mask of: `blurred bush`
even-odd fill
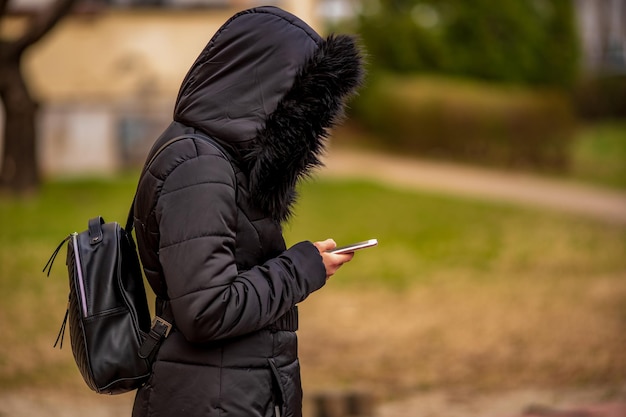
[[[536,168],[561,171],[567,169],[569,160],[569,143],[575,128],[574,112],[567,96],[558,90],[505,86],[466,80],[413,76],[378,76],[370,79],[369,84],[352,104],[352,118],[362,126],[374,132],[381,143],[375,144],[385,149],[423,156],[451,158],[477,163],[509,167]]]
[[[370,0],[362,3],[363,7],[354,24],[369,55],[369,84],[353,103],[353,117],[365,127],[374,131],[386,149],[427,156],[434,156],[502,166],[565,170],[569,162],[569,143],[574,133],[575,113],[569,93],[577,83],[579,64],[579,44],[572,0],[505,0],[496,2],[484,0]]]
[[[363,10],[356,23],[356,28],[369,52],[373,71],[381,69],[397,73],[425,72],[526,84],[569,86],[576,80],[578,69],[579,46],[572,0],[496,1],[484,0],[370,0],[363,3]]]
[[[607,118],[611,119],[626,118],[626,75],[603,75],[592,78],[586,78],[579,81],[573,89],[573,101],[576,107],[578,115],[585,119],[589,119],[594,120]]]

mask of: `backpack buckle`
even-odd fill
[[[164,326],[165,327],[165,331],[164,332],[158,331],[165,338],[168,336],[172,328],[172,324],[168,322],[162,318],[156,315],[152,321],[151,328],[154,329],[158,325]]]

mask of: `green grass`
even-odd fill
[[[332,237],[340,244],[376,237],[380,242],[378,247],[359,252],[350,263],[342,267],[325,288],[301,305],[301,350],[305,388],[324,389],[334,386],[366,386],[386,398],[428,389],[494,390],[546,386],[553,387],[595,385],[615,387],[622,383],[626,364],[623,354],[626,330],[626,228],[595,222],[569,215],[425,193],[402,192],[364,182],[326,181],[304,186],[296,220],[286,230],[288,242]]]
[[[582,275],[600,270],[614,271],[626,267],[626,260],[621,258],[626,251],[626,231],[622,228],[614,228],[558,213],[551,213],[519,208],[512,205],[491,203],[424,193],[406,193],[363,182],[326,181],[308,185],[304,189],[296,220],[286,228],[286,237],[291,243],[303,239],[321,239],[332,237],[340,244],[372,238],[379,238],[379,247],[358,253],[359,272],[345,271],[340,281],[344,285],[379,285],[402,289],[417,283],[423,283],[445,271],[458,270],[478,280],[513,274],[539,274],[548,275],[566,272],[571,274]]]
[[[426,193],[403,192],[360,181],[321,180],[303,185],[295,217],[284,229],[288,246],[302,240],[321,240],[331,236],[340,244],[376,237],[380,246],[361,252],[334,277],[323,291],[303,304],[303,363],[308,364],[306,386],[329,384],[329,379],[351,382],[352,378],[397,389],[479,382],[499,384],[498,372],[525,368],[508,382],[558,381],[612,383],[626,372],[626,362],[621,355],[626,329],[626,228],[561,214]],[[48,279],[41,271],[56,245],[70,232],[85,230],[88,218],[100,214],[108,221],[124,222],[134,191],[136,174],[117,179],[47,182],[38,196],[22,200],[0,199],[0,333],[0,387],[70,385],[83,386],[71,358],[68,334],[63,352],[51,349],[66,309],[67,281],[63,248]],[[483,357],[481,377],[471,374],[460,363],[475,363],[478,347],[493,350],[512,344],[517,356],[504,349],[492,362]],[[388,332],[398,322],[399,328],[385,337],[390,353],[383,347],[364,349],[358,331]],[[353,356],[322,354],[317,339],[347,352],[354,343]],[[575,340],[578,351],[590,353],[561,364],[558,359],[571,349]],[[541,331],[546,322],[554,323],[573,317],[573,322],[554,330]],[[416,363],[412,378],[394,378],[409,363]],[[341,326],[326,326],[330,319],[341,323],[345,314],[349,330],[333,335]],[[402,316],[428,320],[423,326],[397,319]],[[391,317],[378,330],[376,318]],[[536,346],[532,341],[538,337],[545,346]],[[497,331],[485,325],[497,321]],[[604,348],[605,356],[594,354]],[[466,333],[475,324],[476,332]],[[363,337],[371,342],[375,335]]]
[[[571,176],[576,179],[611,187],[626,190],[626,122],[607,122],[584,126],[580,128],[572,145],[572,157]]]

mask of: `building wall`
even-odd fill
[[[101,14],[90,16],[72,16],[62,21],[54,31],[29,50],[25,67],[30,85],[34,93],[45,101],[123,99],[145,94],[147,90],[152,94],[171,97],[176,92],[187,70],[214,33],[237,9],[231,8],[199,9],[108,9]],[[311,1],[298,1],[284,2],[285,9],[290,9],[314,27],[315,20]]]
[[[626,0],[575,0],[576,9],[583,56],[583,70],[589,74],[602,74],[611,73],[626,74]]]

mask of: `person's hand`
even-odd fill
[[[326,271],[326,279],[330,278],[343,264],[350,261],[354,257],[354,252],[342,254],[334,254],[326,252],[333,249],[337,246],[335,241],[332,239],[327,239],[323,241],[314,242],[314,244],[319,251],[323,261]]]

